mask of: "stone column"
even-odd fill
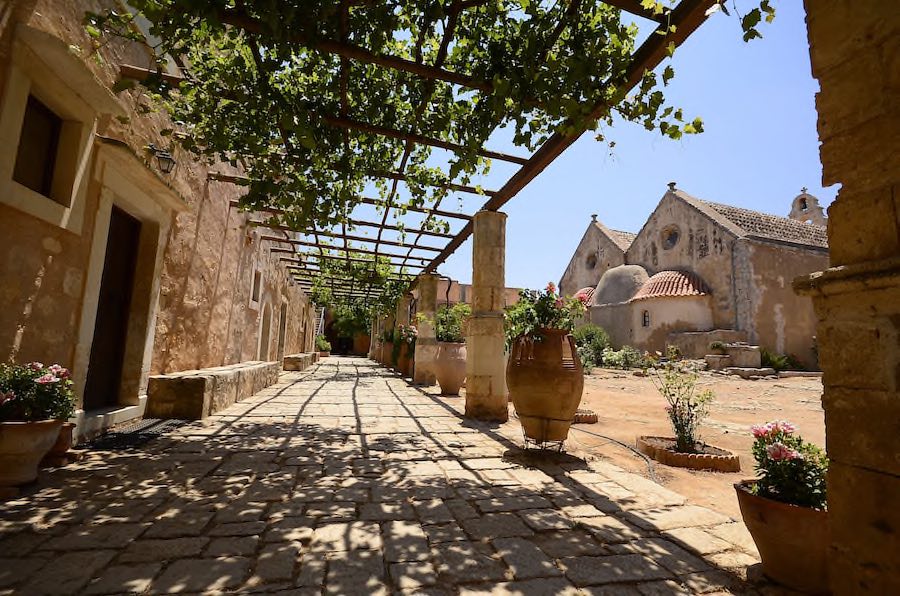
[[[436,381],[434,370],[434,361],[437,355],[437,341],[433,322],[436,314],[436,308],[437,288],[439,276],[432,274],[425,274],[418,277],[418,290],[419,294],[417,311],[421,314],[424,320],[418,321],[418,337],[416,342],[413,380],[416,384],[425,385],[433,385]]]
[[[504,298],[505,290],[505,233],[506,213],[480,210],[473,218],[473,265],[472,314],[467,327],[467,345],[466,416],[482,420],[503,422],[508,419],[508,403],[505,376]]]
[[[408,294],[399,299],[396,307],[395,316],[396,325],[409,325],[410,321],[409,313],[412,296]]]
[[[372,320],[370,328],[370,346],[367,357],[370,359],[375,359],[378,346],[378,341],[380,338],[380,317],[375,316]]]
[[[823,378],[827,449],[830,462],[828,477],[828,512],[831,534],[829,565],[831,588],[834,594],[900,594],[900,431],[900,158],[900,97],[897,93],[900,15],[894,2],[859,3],[852,0],[805,1],[812,70],[822,89],[816,97],[824,185],[843,184],[837,199],[827,210],[831,269],[794,282],[795,289],[812,297],[818,320],[817,338]]]

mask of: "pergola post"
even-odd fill
[[[415,348],[414,373],[413,380],[416,384],[425,385],[433,385],[436,381],[434,370],[434,362],[437,355],[437,343],[434,322],[436,312],[437,290],[439,276],[434,274],[423,274],[418,277],[418,306],[417,310],[422,316],[418,323],[418,335]]]
[[[372,322],[370,328],[370,346],[367,357],[370,359],[375,359],[377,350],[378,342],[380,338],[380,331],[381,317],[377,316],[372,318]]]
[[[467,370],[465,415],[476,419],[502,422],[508,420],[508,405],[505,376],[504,296],[505,292],[505,235],[506,213],[482,210],[475,214],[473,221],[473,270],[472,315],[468,322],[467,335]]]
[[[396,325],[398,326],[402,324],[407,326],[410,322],[409,311],[412,298],[411,294],[406,294],[398,300],[396,308],[395,317]]]

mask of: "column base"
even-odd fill
[[[508,401],[506,395],[472,395],[467,389],[466,393],[465,416],[472,419],[490,422],[498,422],[503,423],[509,420],[509,416]]]
[[[432,386],[436,384],[436,376],[434,370],[434,362],[436,358],[438,348],[436,339],[426,338],[421,338],[416,341],[413,375],[413,382],[418,385],[427,386]]]

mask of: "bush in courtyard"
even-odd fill
[[[795,425],[785,421],[774,421],[751,429],[755,439],[752,449],[752,453],[756,461],[757,480],[753,487],[754,493],[767,498],[799,506],[820,509],[826,508],[826,474],[828,466],[827,456],[821,448],[806,442],[797,434]]]
[[[631,346],[623,346],[622,350],[616,350],[611,347],[606,347],[602,353],[602,365],[606,367],[626,369],[635,368],[642,368],[648,365],[648,361],[642,352]]]
[[[451,306],[444,306],[438,309],[434,322],[436,338],[438,342],[445,342],[460,343],[465,342],[464,326],[466,321],[471,315],[471,307],[465,303],[458,303]]]
[[[316,349],[321,352],[331,352],[331,345],[324,335],[318,335],[315,340]]]
[[[806,370],[793,355],[780,355],[763,348],[761,350],[761,366],[765,368],[772,368],[777,371],[788,370]]]
[[[573,333],[575,340],[579,357],[586,373],[590,372],[591,368],[602,365],[603,361],[603,353],[605,349],[609,347],[609,336],[603,328],[593,324],[588,324],[576,329]]]
[[[675,434],[676,443],[675,450],[684,453],[696,453],[699,441],[699,427],[708,414],[708,408],[714,397],[710,390],[697,391],[697,382],[699,378],[695,368],[677,361],[670,350],[670,358],[660,361],[648,369],[648,375],[657,389],[667,401],[666,411]]]

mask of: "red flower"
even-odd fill
[[[546,288],[546,291],[551,294],[554,294],[556,291],[556,287],[554,283],[553,282],[549,282]]]

